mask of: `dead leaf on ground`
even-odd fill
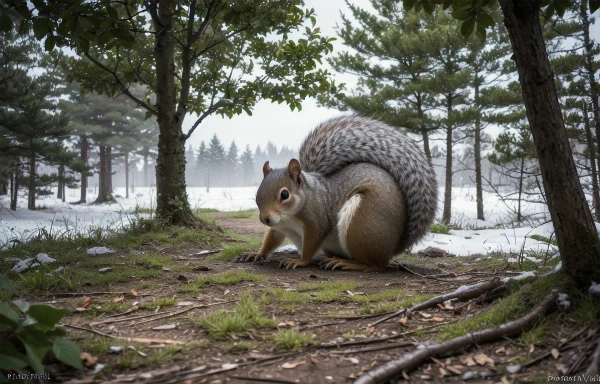
[[[552,348],[551,351],[551,353],[555,360],[559,360],[558,359],[560,355],[560,352],[555,348]]]
[[[374,327],[370,327],[366,329],[366,331],[368,334],[372,334],[375,330],[375,328]]]
[[[446,308],[443,304],[439,303],[436,305],[442,310],[448,310],[448,308]]]
[[[427,319],[432,317],[433,316],[427,313],[421,312],[420,311],[420,315],[424,318],[428,318]]]
[[[485,353],[480,353],[476,355],[475,354],[474,359],[477,363],[478,364],[483,366],[484,365],[487,363],[491,364],[493,367],[495,363],[493,359],[489,358]]]
[[[472,356],[468,355],[470,356],[461,357],[460,359],[461,363],[469,367],[474,366],[476,365],[475,361],[474,361]]]
[[[137,297],[138,296],[139,296],[136,290],[135,289],[131,289],[131,293],[132,295]]]
[[[82,307],[84,308],[88,308],[91,302],[91,298],[89,297],[84,297],[84,299]]]
[[[462,371],[459,369],[462,367],[456,366],[452,366],[448,365],[447,364],[446,369],[456,375],[462,375]]]
[[[352,357],[346,358],[347,357],[342,357],[341,360],[344,361],[348,361],[355,365],[359,364],[359,360],[356,358]]]
[[[534,352],[535,350],[535,345],[533,344],[532,343],[529,347],[529,352],[530,354]]]
[[[282,367],[282,368],[287,369],[293,369],[297,367],[298,366],[306,364],[306,361],[298,361],[296,362],[288,362],[283,364]]]
[[[501,379],[502,384],[510,384],[510,382],[508,380],[504,375]]]
[[[92,355],[86,352],[83,352],[80,354],[80,358],[83,363],[86,367],[91,367],[95,365],[98,359],[98,357]]]
[[[447,372],[444,368],[440,367],[439,368],[439,372],[442,378],[443,377],[447,375],[449,374]]]
[[[314,364],[318,364],[319,360],[314,356],[311,356],[311,362]]]
[[[407,326],[408,318],[406,316],[399,318],[399,323],[404,326]]]
[[[429,320],[431,321],[441,322],[445,321],[445,319],[441,317],[434,317]]]
[[[174,329],[178,326],[175,324],[166,324],[168,325],[163,325],[151,328],[154,330],[169,330]]]
[[[124,300],[124,296],[122,296],[117,298],[116,298],[112,301],[115,303],[119,302]]]
[[[507,354],[504,346],[503,346],[499,348],[498,348],[493,352],[498,355],[502,354],[506,355]]]

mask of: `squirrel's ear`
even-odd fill
[[[272,170],[272,169],[269,164],[269,161],[266,161],[263,166],[263,174],[265,178]]]
[[[301,167],[299,162],[297,159],[293,158],[294,159],[291,159],[288,165],[288,171],[290,174],[293,180],[298,184],[300,184],[301,178],[300,179],[301,171]]]

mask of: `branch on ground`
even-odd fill
[[[357,379],[353,384],[374,384],[383,383],[401,375],[403,371],[406,372],[414,370],[426,362],[431,358],[461,350],[476,344],[480,344],[495,341],[507,336],[513,336],[531,328],[538,320],[554,306],[558,296],[558,289],[553,289],[531,312],[526,315],[511,322],[494,327],[485,329],[467,334],[444,342],[423,347],[396,360],[391,361],[365,374]]]

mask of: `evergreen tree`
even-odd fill
[[[209,177],[208,168],[208,159],[209,161],[208,152],[204,140],[203,140],[200,145],[196,154],[196,171],[200,180],[200,185],[208,186],[208,175]]]
[[[207,191],[209,190],[211,183],[214,185],[218,185],[222,180],[223,172],[225,168],[226,160],[226,156],[225,149],[218,138],[215,133],[209,144],[207,151],[208,162],[207,183]]]
[[[240,161],[241,163],[244,176],[243,186],[248,186],[248,180],[253,181],[254,162],[251,150],[249,145],[246,145],[245,150],[240,157]]]
[[[228,180],[228,187],[232,187],[232,178],[234,182],[237,180],[238,168],[238,150],[237,146],[233,140],[227,152],[225,162],[226,172]]]

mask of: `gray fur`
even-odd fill
[[[396,180],[405,197],[407,206],[407,225],[401,240],[405,248],[409,248],[421,239],[427,233],[436,213],[438,192],[435,172],[418,144],[398,129],[379,121],[355,115],[333,118],[321,124],[310,133],[300,148],[300,163],[304,171],[317,173],[325,176],[333,174],[351,163],[366,162],[383,168]]]

